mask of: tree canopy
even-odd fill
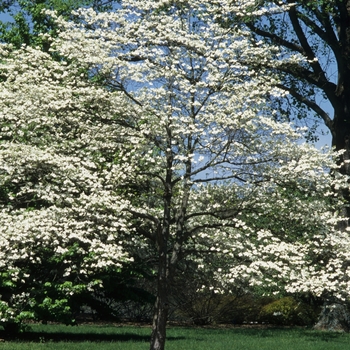
[[[0,42],[10,43],[19,48],[22,44],[41,47],[44,50],[48,51],[48,46],[41,41],[40,34],[47,33],[54,35],[56,30],[55,22],[51,21],[49,16],[42,11],[48,9],[54,10],[67,19],[72,19],[71,12],[81,7],[90,7],[100,11],[110,10],[117,1],[109,0],[104,1],[102,0],[39,0],[7,0],[0,3],[0,13],[8,14],[12,20],[4,21],[0,21]]]
[[[343,155],[347,161],[349,150],[349,98],[349,57],[350,39],[349,35],[350,15],[350,4],[348,0],[332,0],[312,2],[308,1],[288,1],[283,2],[277,1],[262,1],[254,5],[244,15],[232,16],[232,24],[236,26],[238,22],[243,23],[256,35],[256,40],[264,40],[274,47],[279,47],[284,56],[301,55],[306,59],[298,63],[288,64],[277,68],[272,65],[272,69],[276,69],[281,79],[278,86],[288,92],[294,102],[286,107],[289,112],[295,105],[299,110],[301,106],[305,106],[316,115],[316,123],[320,121],[329,131],[332,137],[332,145],[338,150],[347,150]],[[304,118],[307,114],[303,111],[297,113],[300,118]],[[333,116],[327,109],[327,102],[333,109]],[[342,171],[348,174],[348,167],[344,167]],[[269,11],[264,11],[265,7],[269,5]]]

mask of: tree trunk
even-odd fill
[[[155,306],[152,329],[151,339],[150,346],[150,350],[164,350],[165,346],[166,334],[166,327],[168,316],[169,305],[168,300],[168,284],[167,261],[167,257],[165,253],[160,253],[159,256],[158,281],[157,296]]]
[[[167,296],[165,295],[160,295],[158,294],[155,305],[155,310],[153,319],[152,332],[150,346],[150,350],[164,350],[165,346],[166,334],[166,327],[168,315],[168,311]]]
[[[319,330],[341,332],[349,332],[350,328],[350,318],[349,311],[345,305],[340,303],[332,302],[325,302],[318,321],[314,328],[314,329]]]

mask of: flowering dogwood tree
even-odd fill
[[[102,90],[95,90],[80,77],[81,67],[70,65],[68,69],[64,64],[52,61],[47,54],[29,48],[11,53],[4,46],[1,50],[2,58],[1,73],[2,77],[1,94],[1,144],[0,148],[1,198],[1,284],[1,324],[15,323],[29,316],[36,310],[41,314],[50,311],[66,318],[71,310],[67,296],[91,289],[100,282],[94,276],[108,267],[119,267],[130,259],[118,243],[118,237],[126,225],[122,215],[118,215],[118,221],[114,221],[115,212],[120,213],[123,201],[116,200],[115,194],[111,194],[103,177],[99,175],[108,152],[103,151],[109,147],[104,141],[104,133],[114,137],[107,124],[101,127],[100,121],[89,120],[90,116],[102,114],[108,103]],[[44,292],[39,296],[44,286]]]
[[[272,290],[309,291],[320,293],[327,291],[347,295],[349,289],[346,269],[338,259],[348,260],[348,240],[335,230],[337,200],[330,186],[342,186],[343,179],[332,178],[330,171],[334,166],[332,156],[300,142],[300,133],[289,125],[274,122],[275,112],[269,107],[268,97],[282,93],[273,88],[275,77],[249,68],[249,61],[260,60],[278,60],[278,52],[265,49],[263,42],[251,47],[243,31],[223,28],[220,14],[232,9],[228,2],[197,1],[172,3],[147,1],[126,1],[115,13],[97,14],[91,10],[82,10],[74,14],[81,19],[76,23],[67,22],[51,13],[62,29],[51,46],[59,58],[28,48],[13,52],[2,47],[0,98],[1,109],[0,134],[2,199],[1,204],[1,237],[4,248],[1,268],[25,286],[30,277],[21,272],[31,260],[41,262],[36,254],[38,247],[51,252],[61,261],[62,277],[84,277],[85,282],[97,269],[127,261],[129,248],[144,250],[151,246],[157,253],[157,293],[150,349],[164,349],[171,285],[180,262],[191,260],[216,281],[217,289],[228,290],[238,283],[270,286]],[[23,292],[1,302],[12,312],[28,294]],[[334,267],[334,280],[317,285],[319,275],[328,276],[330,266]],[[70,288],[61,290],[75,293],[73,281]],[[319,261],[324,252],[328,254],[323,263]]]

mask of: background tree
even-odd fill
[[[328,129],[332,137],[332,145],[338,150],[344,150],[343,159],[349,160],[349,134],[350,130],[349,101],[349,83],[350,61],[349,57],[350,39],[349,35],[350,15],[350,3],[346,0],[331,0],[314,2],[306,1],[281,1],[257,2],[244,14],[232,18],[233,23],[243,22],[256,36],[256,40],[263,39],[274,47],[280,47],[283,56],[298,55],[304,56],[305,60],[272,68],[282,77],[278,87],[288,92],[292,102],[284,106],[291,117],[290,111],[294,105],[297,110],[303,106],[313,113],[315,117],[314,122],[319,122]],[[294,115],[300,119],[305,118],[306,114],[303,109]],[[349,175],[349,167],[344,165],[341,171]],[[333,108],[333,116],[328,112],[328,108]],[[264,9],[267,4],[271,5],[268,10]],[[345,215],[350,216],[349,212]]]
[[[289,93],[288,97],[290,101],[282,100],[282,108],[286,110],[287,116],[291,116],[290,111],[296,108],[295,118],[301,120],[305,120],[307,110],[312,113],[314,125],[320,124],[328,129],[332,138],[332,145],[335,149],[344,151],[341,160],[345,162],[339,172],[350,175],[350,169],[348,165],[349,155],[350,116],[349,112],[350,74],[350,39],[349,35],[350,17],[350,2],[346,0],[332,0],[312,2],[308,1],[282,1],[256,2],[246,13],[231,17],[235,26],[239,22],[250,29],[255,35],[255,40],[263,40],[273,47],[279,47],[284,57],[296,54],[305,58],[301,62],[271,68],[280,75],[281,81],[276,85]],[[341,194],[346,199],[343,211],[344,217],[350,218],[349,191],[345,188]],[[328,302],[337,301],[332,295],[324,296]],[[350,328],[349,320],[344,320],[345,328]],[[340,228],[343,229],[349,224],[344,221]],[[264,7],[269,4],[270,8],[267,12]],[[322,327],[327,328],[327,324],[323,323]],[[267,65],[262,62],[262,67]],[[345,314],[344,311],[337,314]],[[329,112],[331,108],[333,113]]]
[[[42,41],[40,34],[49,34],[54,36],[57,29],[53,21],[51,21],[49,16],[42,12],[46,9],[54,10],[67,19],[72,19],[71,12],[81,7],[90,7],[98,11],[105,11],[110,10],[117,1],[109,0],[81,0],[77,1],[65,0],[9,0],[7,1],[2,1],[0,5],[0,12],[10,15],[12,19],[11,21],[0,21],[0,42],[12,43],[18,49],[22,44],[33,46],[40,47],[47,52],[49,48],[47,43]]]
[[[104,134],[114,137],[112,131],[100,127],[98,115],[108,108],[109,103],[102,89],[97,92],[87,79],[83,80],[84,68],[80,65],[55,63],[48,54],[27,47],[13,52],[2,46],[1,83],[1,156],[1,191],[0,198],[1,212],[2,272],[1,276],[2,312],[2,323],[7,326],[29,316],[44,320],[48,317],[67,322],[74,322],[74,312],[78,295],[99,289],[105,273],[114,274],[131,260],[118,242],[123,230],[123,218],[118,215],[120,220],[115,224],[111,218],[120,210],[115,197],[107,194],[100,172],[104,169],[104,157],[111,157]],[[94,146],[87,151],[86,143]]]
[[[23,289],[29,290],[30,284],[35,292],[33,307],[31,307],[22,300],[22,312],[13,315],[14,317],[4,318],[4,326],[9,330],[11,326],[14,331],[18,330],[22,319],[30,316],[43,321],[52,320],[68,323],[75,323],[82,304],[90,306],[97,317],[111,318],[119,317],[120,308],[117,303],[147,302],[153,298],[145,291],[135,285],[136,275],[140,280],[141,276],[150,275],[145,265],[138,260],[131,264],[129,263],[123,265],[123,272],[121,272],[120,267],[103,269],[93,276],[84,279],[80,274],[72,279],[81,287],[74,287],[74,295],[70,296],[65,292],[60,292],[61,284],[66,282],[69,277],[63,275],[65,267],[62,262],[65,258],[55,255],[53,246],[46,246],[41,250],[34,250],[43,267],[39,269],[37,264],[28,264],[26,274],[33,283],[27,279],[24,285],[10,283],[11,274],[4,274],[3,285],[7,285],[3,291],[7,295],[11,296],[13,291]],[[66,19],[74,20],[71,11],[80,7],[91,7],[98,11],[105,11],[110,10],[116,5],[118,1],[67,1],[53,0],[23,1],[1,1],[0,8],[1,13],[10,15],[10,21],[3,21],[0,25],[0,41],[8,43],[19,49],[23,45],[39,48],[46,52],[49,52],[50,42],[43,39],[42,34],[53,36],[57,35],[57,25],[42,10],[47,9],[55,10]],[[34,196],[30,199],[30,203],[24,204],[17,197],[17,202],[32,208],[39,208],[49,204]],[[101,281],[93,288],[87,288],[93,279]],[[40,164],[36,170],[37,174],[34,183],[40,179]],[[21,189],[18,184],[10,189],[15,193]],[[83,258],[76,256],[75,264],[80,265]],[[135,247],[129,247],[130,256],[134,256]],[[53,284],[52,279],[59,275],[61,276]],[[8,189],[3,188],[3,193],[6,198]],[[47,284],[41,284],[43,277],[47,280]],[[74,255],[74,248],[70,248],[70,254]],[[29,141],[24,137],[23,142]],[[21,262],[22,267],[27,264]],[[81,67],[79,74],[83,72]],[[113,285],[109,282],[113,280]]]

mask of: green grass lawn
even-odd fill
[[[170,327],[168,331],[168,340],[166,346],[166,350],[341,350],[350,349],[350,334],[318,332],[300,328],[283,329],[273,328],[262,329],[258,328],[192,328]],[[39,349],[52,350],[135,350],[148,349],[150,327],[122,326],[90,326],[86,325],[71,327],[56,325],[32,325],[31,330],[21,335],[16,339],[7,339],[0,343],[0,350],[35,350]],[[5,336],[1,333],[0,338]]]

